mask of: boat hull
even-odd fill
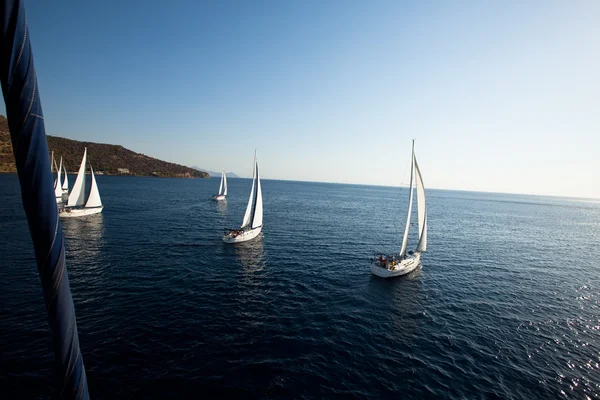
[[[59,215],[60,217],[69,218],[75,217],[79,217],[101,213],[103,209],[102,205],[101,207],[78,208],[66,207],[60,210]]]
[[[226,196],[222,195],[215,195],[211,198],[213,198],[213,200],[219,201],[226,200]]]
[[[375,275],[382,278],[390,278],[405,275],[413,271],[419,267],[420,263],[420,253],[416,253],[407,257],[392,267],[388,268],[382,267],[379,261],[375,260],[371,266],[371,272]]]
[[[262,229],[262,226],[253,229],[244,231],[236,236],[232,235],[233,230],[227,234],[222,238],[225,243],[239,243],[248,241],[253,239],[257,237],[260,233]]]

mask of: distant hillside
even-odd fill
[[[7,120],[4,116],[0,116],[0,172],[16,172],[16,167],[14,157]]]
[[[88,159],[95,171],[100,171],[108,175],[126,174],[140,176],[183,177],[192,177],[209,178],[208,174],[189,167],[163,161],[129,150],[119,145],[102,144],[89,142],[84,142],[51,136],[47,136],[49,150],[54,151],[55,156],[62,157],[68,172],[76,173],[79,169],[85,146],[88,150]],[[6,118],[0,115],[0,172],[16,172],[16,168],[8,126]]]
[[[221,173],[221,172],[208,171],[208,170],[195,166],[190,167],[196,170],[205,172],[209,174],[210,176],[215,177],[220,177]],[[232,172],[226,172],[226,176],[229,178],[238,178],[240,177],[236,174]]]

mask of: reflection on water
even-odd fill
[[[411,335],[417,331],[422,321],[423,311],[422,284],[421,276],[422,274],[421,264],[419,267],[407,275],[388,279],[383,279],[372,275],[369,284],[369,289],[381,296],[384,302],[389,305],[389,312],[394,324],[396,330],[398,334],[407,335]]]
[[[68,218],[61,221],[63,233],[66,242],[67,258],[78,264],[95,264],[100,255],[103,247],[104,227],[104,218],[102,213],[96,214],[79,218]]]
[[[237,257],[240,261],[243,267],[244,273],[246,275],[257,273],[263,270],[267,261],[266,255],[264,249],[263,236],[261,232],[258,237],[252,240],[234,245],[235,253]]]
[[[218,213],[222,216],[226,216],[227,214],[227,199],[221,201],[217,201],[217,209]]]

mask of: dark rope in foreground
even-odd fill
[[[80,350],[74,308],[66,269],[63,236],[56,204],[42,110],[24,6],[21,0],[0,0],[0,77],[17,169],[21,187],[23,205],[26,213],[33,243],[51,331],[56,361],[58,384],[58,397],[62,399],[89,399],[86,375]]]

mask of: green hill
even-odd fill
[[[122,146],[89,142],[82,142],[59,137],[47,136],[48,147],[58,158],[63,157],[63,162],[66,166],[67,172],[76,173],[79,168],[85,147],[87,147],[88,159],[95,171],[101,172],[107,175],[113,175],[124,174],[138,176],[187,177],[209,178],[209,174],[184,166],[159,160],[127,149]],[[0,172],[16,172],[16,168],[7,120],[4,116],[0,116]]]

